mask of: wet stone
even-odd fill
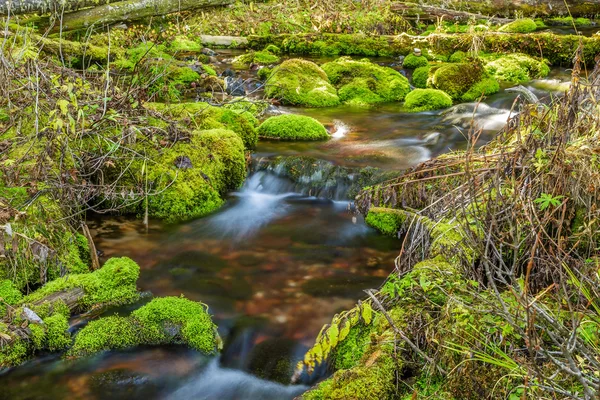
[[[180,169],[192,169],[193,167],[192,163],[189,157],[187,156],[178,156],[175,161],[175,166]]]

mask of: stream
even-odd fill
[[[292,399],[327,374],[323,369],[299,385],[287,385],[296,362],[300,360],[323,326],[338,312],[353,306],[366,289],[379,287],[388,275],[401,245],[400,241],[380,235],[349,209],[351,204],[342,189],[329,198],[312,196],[299,185],[277,174],[275,170],[252,170],[243,187],[230,195],[226,205],[212,216],[176,225],[165,225],[152,220],[147,228],[136,218],[90,215],[88,222],[103,261],[113,256],[129,256],[142,268],[138,286],[145,294],[137,303],[104,311],[103,315],[126,315],[155,296],[184,296],[207,304],[224,342],[220,357],[211,359],[184,347],[162,346],[110,352],[75,361],[65,360],[56,354],[39,357],[0,375],[0,399],[221,399]],[[466,148],[468,126],[473,116],[483,131],[479,143],[485,143],[505,124],[517,94],[501,91],[478,106],[471,104],[462,105],[453,112],[399,113],[399,105],[386,105],[370,109],[335,108],[321,109],[275,108],[270,113],[300,113],[314,117],[332,128],[333,138],[327,142],[310,143],[260,142],[253,156],[256,160],[282,156],[309,156],[345,167],[373,166],[388,170],[403,170],[442,153]],[[541,98],[549,98],[561,83],[568,80],[568,71],[555,69],[549,78],[526,84]],[[74,332],[87,323],[82,317],[70,321]],[[435,131],[436,140],[428,140]]]

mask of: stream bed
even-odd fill
[[[126,315],[155,296],[184,296],[207,304],[224,342],[221,357],[211,359],[184,347],[166,346],[111,352],[76,361],[63,360],[60,355],[42,356],[0,375],[0,399],[25,399],[293,399],[326,373],[322,370],[299,385],[288,385],[294,366],[314,340],[323,325],[329,322],[335,313],[353,306],[366,289],[379,287],[390,272],[401,245],[395,238],[381,236],[351,211],[351,202],[340,192],[333,198],[315,198],[273,171],[251,171],[243,187],[232,195],[220,211],[206,218],[170,226],[151,220],[148,228],[137,218],[91,215],[88,222],[103,260],[116,256],[129,256],[142,267],[138,287],[147,294],[138,303],[105,311],[104,315]],[[303,113],[333,127],[333,137],[329,142],[305,143],[260,142],[254,154],[255,159],[277,156],[309,156],[347,167],[375,166],[387,170],[403,170],[444,152],[466,148],[468,127],[472,117],[482,127],[481,144],[489,139],[505,124],[517,94],[502,91],[478,105],[463,105],[452,112],[400,113],[398,105],[387,105],[370,109],[337,108],[312,110],[278,107],[273,113]],[[567,77],[565,70],[554,70],[549,78],[528,84],[539,97],[548,97]],[[71,322],[73,332],[83,327],[87,320],[74,318]],[[426,139],[436,132],[436,141]]]

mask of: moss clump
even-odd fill
[[[7,304],[11,306],[18,304],[22,297],[21,293],[14,285],[11,280],[0,280],[0,319],[6,314],[7,308]]]
[[[406,109],[413,112],[417,112],[447,108],[452,106],[452,98],[443,91],[435,89],[415,89],[406,96],[405,105]]]
[[[193,103],[179,103],[175,104],[153,103],[146,103],[143,107],[163,113],[171,119],[175,119],[190,129],[196,129],[203,130],[223,128],[233,131],[240,136],[243,141],[246,148],[251,149],[255,147],[258,139],[256,128],[258,122],[251,112],[245,110],[253,108],[250,107],[216,107],[203,102],[195,102]]]
[[[264,51],[277,55],[281,54],[281,50],[278,46],[271,44],[270,44],[264,48]]]
[[[67,318],[64,315],[56,314],[44,319],[44,322],[47,328],[46,330],[45,345],[49,351],[58,351],[68,347],[71,343],[71,339],[68,330],[69,326]]]
[[[475,84],[465,93],[461,97],[461,101],[469,102],[477,100],[482,96],[486,96],[499,92],[500,88],[498,81],[493,77],[488,77],[483,79]]]
[[[273,70],[274,69],[272,69],[268,67],[264,67],[260,69],[259,69],[257,73],[258,78],[264,81],[268,79],[271,74]]]
[[[406,219],[406,214],[401,211],[393,209],[377,207],[372,207],[369,211],[365,220],[368,225],[376,229],[382,233],[389,236],[396,236],[402,225]]]
[[[89,323],[76,337],[74,345],[68,352],[70,356],[79,357],[114,349],[123,349],[143,345],[180,344],[185,344],[196,350],[209,354],[215,353],[218,342],[216,327],[213,323],[205,305],[184,298],[172,297],[154,298],[151,302],[135,311],[128,317],[110,316]]]
[[[324,64],[323,69],[331,82],[337,87],[340,100],[348,104],[365,105],[386,102],[402,101],[410,90],[410,86],[407,79],[400,73],[388,67],[383,67],[373,63],[367,59],[359,60],[354,60],[348,57],[342,57],[334,61]]]
[[[402,66],[407,69],[414,69],[425,66],[428,64],[428,59],[424,56],[417,56],[413,54],[408,54],[404,59]]]
[[[171,53],[176,53],[183,52],[181,53],[197,52],[201,52],[202,48],[201,44],[196,42],[189,39],[185,36],[177,36],[172,40],[170,41],[167,50]]]
[[[504,25],[497,30],[501,32],[514,33],[529,33],[533,32],[537,29],[537,25],[535,21],[529,18],[525,18],[523,19],[519,19]]]
[[[286,104],[313,107],[329,107],[338,105],[340,101],[335,89],[331,84],[327,75],[319,66],[312,62],[299,59],[290,59],[275,68],[267,81],[265,88],[266,97],[279,99]]]
[[[489,77],[481,62],[474,60],[472,62],[466,63],[444,64],[431,68],[428,82],[428,86],[432,88],[442,90],[448,94],[454,100],[463,100],[462,96],[474,89],[467,97],[473,96],[473,93],[478,93],[485,85],[486,94],[491,94],[495,86],[491,81],[487,80]],[[475,84],[479,86],[474,88]]]
[[[243,141],[233,131],[222,129],[214,129],[203,131],[194,131],[191,138],[190,143],[179,143],[157,156],[157,164],[148,168],[148,179],[160,193],[148,198],[148,210],[150,215],[171,222],[181,221],[204,216],[218,209],[223,204],[223,196],[229,191],[240,187],[246,177],[246,166]],[[176,167],[177,161],[186,157],[190,160],[190,167],[180,168]]]
[[[255,52],[253,51],[244,54],[237,57],[233,60],[233,65],[235,68],[242,69],[248,68],[252,63],[266,65],[271,64],[275,64],[279,62],[281,58],[276,54],[280,54],[280,50],[277,46],[271,45],[265,48],[264,50]]]
[[[320,122],[313,118],[306,116],[287,114],[278,116],[270,117],[261,124],[258,129],[259,135],[264,137],[285,140],[327,140],[329,136],[325,128]]]
[[[422,67],[415,69],[412,75],[412,84],[417,88],[421,88],[423,89],[427,87],[428,77],[429,79],[429,73],[433,65],[427,65]]]
[[[522,83],[530,80],[547,76],[550,72],[550,68],[544,60],[539,61],[532,57],[522,54],[517,53],[499,57],[499,58],[486,64],[485,68],[487,72],[499,80],[514,83]]]
[[[462,51],[456,51],[449,57],[448,61],[452,63],[459,63],[464,62],[466,61],[468,57],[467,53],[466,53]]]
[[[130,302],[138,298],[136,284],[139,274],[139,266],[129,258],[110,258],[103,267],[91,273],[81,274],[73,274],[53,280],[31,294],[23,298],[22,303],[34,303],[52,294],[76,288],[84,289],[85,294],[79,303],[81,307],[86,309],[95,306],[106,304],[120,304]]]

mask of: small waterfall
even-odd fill
[[[253,400],[257,399],[266,400],[279,400],[292,399],[307,390],[309,387],[298,385],[292,386],[288,386],[260,379],[241,371],[221,368],[217,359],[214,359],[201,374],[188,382],[167,397],[170,400],[185,400],[189,399],[200,400]]]

